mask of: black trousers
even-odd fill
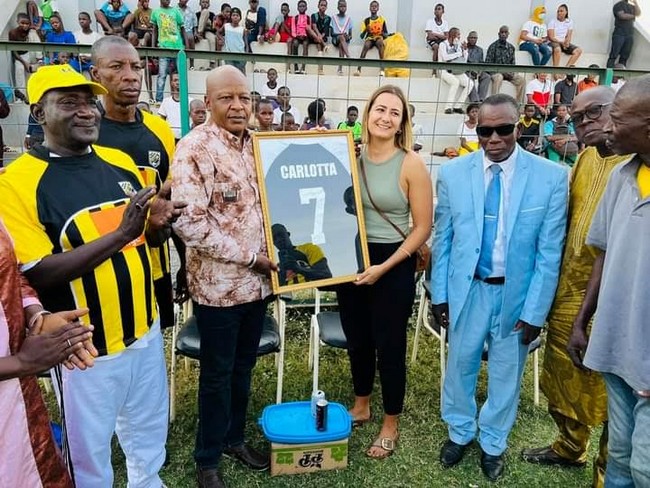
[[[199,388],[198,394],[199,418],[194,456],[197,464],[203,469],[216,467],[225,448],[244,444],[244,434],[252,371],[256,363],[258,349],[263,327],[266,305],[264,299],[251,302],[229,307],[216,307],[194,304],[194,309],[201,342]]]
[[[341,285],[337,292],[342,325],[346,335],[355,396],[367,396],[371,394],[375,377],[375,371],[379,370],[384,410],[387,415],[396,415],[402,413],[406,386],[406,359],[407,327],[412,311],[415,294],[415,256],[402,262],[390,270],[373,285],[356,285],[352,283]],[[402,243],[381,244],[369,243],[370,264],[380,264],[390,257]]]
[[[627,66],[627,61],[631,53],[633,45],[633,35],[624,35],[614,34],[612,37],[612,43],[607,65],[608,68],[613,68],[616,63],[616,59],[618,56],[618,63],[622,64]]]

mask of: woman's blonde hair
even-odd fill
[[[370,97],[365,107],[362,120],[362,144],[369,144],[371,139],[368,127],[369,125],[369,114],[376,100],[381,94],[388,93],[392,94],[398,97],[402,104],[402,119],[394,140],[395,146],[406,151],[412,150],[413,144],[413,135],[411,118],[407,100],[403,92],[399,87],[392,85],[384,85],[376,90]]]

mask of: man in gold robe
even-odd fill
[[[582,93],[574,99],[571,114],[577,137],[587,147],[580,155],[571,172],[568,228],[560,278],[553,306],[548,318],[548,329],[541,383],[541,387],[548,400],[549,412],[558,427],[558,436],[550,446],[522,450],[523,459],[532,463],[573,467],[585,467],[587,459],[587,449],[592,428],[604,423],[599,443],[599,451],[594,463],[593,488],[603,488],[607,458],[607,402],[605,386],[600,374],[579,369],[573,364],[567,350],[573,322],[583,299],[594,261],[600,251],[584,244],[594,214],[605,189],[610,174],[614,167],[631,157],[614,155],[607,145],[607,136],[603,130],[609,119],[609,110],[616,93],[611,88],[602,86]]]

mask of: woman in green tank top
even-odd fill
[[[365,145],[358,163],[365,174],[361,185],[364,217],[367,224],[368,244],[371,266],[358,275],[355,283],[339,286],[338,297],[342,324],[347,337],[355,400],[350,412],[357,425],[370,420],[370,401],[376,368],[380,375],[384,413],[381,429],[375,441],[366,452],[369,457],[381,459],[394,453],[399,435],[398,420],[403,408],[406,383],[406,333],[415,295],[415,252],[430,236],[433,216],[431,179],[422,159],[412,151],[412,127],[406,98],[398,87],[386,85],[373,92],[364,110],[362,140]],[[395,226],[407,236],[405,240]]]

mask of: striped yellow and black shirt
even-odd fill
[[[18,158],[0,178],[0,214],[13,238],[18,259],[27,270],[51,255],[70,251],[95,240],[113,231],[119,226],[131,192],[143,188],[143,179],[131,158],[117,150],[93,145],[90,154],[74,157],[53,157],[45,147],[40,147]],[[95,327],[93,341],[102,356],[117,353],[145,335],[156,317],[150,249],[142,235],[91,271],[61,286],[37,290],[44,306],[52,312],[84,307],[90,308],[90,321]]]
[[[136,109],[135,122],[123,122],[110,119],[103,114],[99,135],[97,143],[102,146],[118,149],[126,153],[133,159],[143,178],[145,185],[160,187],[170,176],[170,165],[173,157],[175,142],[173,133],[168,123],[160,117]],[[169,247],[166,242],[163,246],[151,249],[154,281],[170,273],[170,264]]]

